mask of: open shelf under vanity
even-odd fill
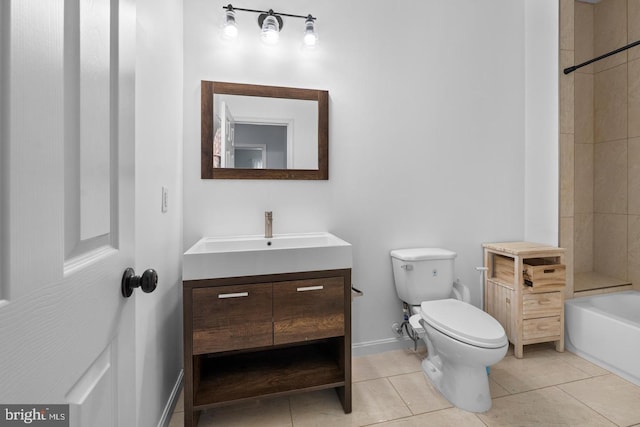
[[[335,340],[326,340],[305,345],[240,353],[232,353],[220,355],[206,355],[194,356],[194,365],[199,367],[200,374],[194,397],[194,409],[199,410],[232,404],[261,397],[275,397],[295,393],[344,386],[344,369],[339,366],[336,352],[337,344]]]

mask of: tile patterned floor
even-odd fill
[[[422,372],[420,362],[424,354],[402,349],[353,359],[353,413],[344,414],[334,390],[327,390],[221,408],[203,412],[198,427],[223,426],[297,427],[388,426],[404,427],[423,426],[450,426],[459,427],[490,426],[640,426],[640,388],[609,372],[569,352],[558,353],[548,344],[525,347],[524,359],[515,359],[512,348],[502,361],[491,368],[490,382],[493,405],[489,411],[477,415],[455,408],[435,390]],[[183,407],[182,399],[177,404],[169,427],[183,427]]]

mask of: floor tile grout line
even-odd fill
[[[419,416],[427,414],[433,414],[442,411],[449,410],[455,408],[455,406],[450,406],[452,407],[438,409],[433,411],[430,411],[418,414],[414,414],[397,418],[366,424],[364,424],[357,427],[364,427],[375,426],[384,423],[399,421],[405,419],[410,419]],[[485,424],[486,425],[487,424],[483,422],[483,424]]]
[[[400,398],[403,403],[407,408],[412,415],[410,416],[414,416],[419,414],[415,414],[414,412],[409,405],[402,396],[402,394],[397,389],[393,383],[389,378],[392,378],[390,377],[386,377],[387,380],[390,384],[393,389]]]
[[[419,369],[418,370],[387,375],[379,376],[380,377],[369,378],[356,380],[352,380],[352,384],[362,382],[378,379],[385,378],[395,377],[403,375],[411,374],[419,372],[423,372],[421,371],[423,370]]]
[[[295,427],[293,418],[293,414],[291,402],[291,397],[287,397],[287,399],[289,410],[290,419],[291,423],[291,427]]]
[[[567,384],[579,381],[583,381],[591,378],[595,378],[604,376],[609,375],[617,375],[605,369],[606,372],[601,374],[591,374],[582,369],[567,362],[562,361],[567,365],[577,370],[583,374],[588,376],[586,377],[573,380],[566,381],[555,384],[550,384],[545,386],[534,388],[529,390],[525,390],[517,392],[510,392],[508,388],[500,383],[499,381],[494,378],[491,379],[511,395],[513,395],[540,389],[545,388],[556,385]],[[522,359],[516,359],[519,360],[524,360]]]
[[[538,387],[526,390],[515,392],[510,392],[505,387],[505,390],[510,393],[509,394],[502,396],[496,397],[492,397],[492,400],[506,398],[506,397],[519,395],[530,392],[542,390],[550,388],[559,386],[561,385],[573,383],[578,381],[582,381],[590,379],[591,378],[583,378],[583,379],[565,382]]]
[[[608,418],[608,417],[601,413],[597,410],[570,393],[557,386],[555,386],[556,388],[569,397],[577,402],[582,405],[603,417],[606,420],[617,426],[619,426],[619,424]]]

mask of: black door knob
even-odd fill
[[[158,275],[156,271],[152,269],[148,269],[140,276],[135,276],[135,271],[131,268],[127,268],[123,275],[121,283],[121,289],[122,295],[126,298],[130,297],[136,287],[140,287],[146,294],[152,292],[157,288]]]

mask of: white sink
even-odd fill
[[[213,278],[246,276],[295,272],[352,268],[352,251],[351,244],[327,232],[282,234],[267,238],[257,235],[222,237],[203,237],[184,253],[183,268],[183,280],[193,280]]]

